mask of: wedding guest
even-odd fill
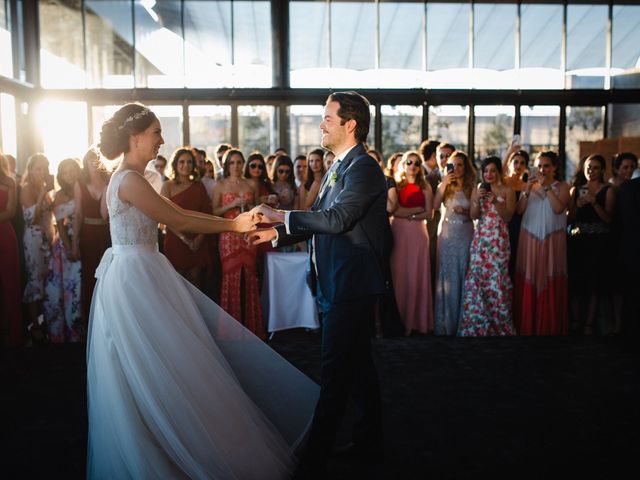
[[[396,181],[386,168],[386,164],[380,153],[374,149],[369,149],[368,152],[377,162],[380,166],[382,170],[385,174],[385,178],[387,185],[387,211],[390,216],[396,210],[398,203],[398,198]]]
[[[275,163],[276,159],[276,155],[272,154],[269,154],[265,159],[266,168],[266,172],[267,176],[271,179],[273,176],[273,170]]]
[[[396,181],[400,173],[400,169],[398,168],[402,159],[403,153],[401,152],[394,152],[387,160],[387,169],[388,175],[392,176]]]
[[[324,165],[325,171],[328,171],[333,163],[335,158],[335,154],[331,151],[327,151],[324,156]]]
[[[100,163],[98,155],[94,150],[89,150],[85,155],[82,162],[83,166],[81,175],[74,187],[75,216],[73,225],[72,254],[73,258],[80,258],[81,266],[81,302],[83,326],[86,330],[96,278],[95,272],[104,253],[111,245],[106,200],[106,193],[109,177],[105,171],[99,168]]]
[[[11,175],[8,168],[6,156],[0,153],[0,345],[10,345],[19,346],[23,344],[23,334],[21,300],[21,281],[18,244],[15,232],[12,225],[11,220],[15,215],[17,203],[17,186],[16,181]]]
[[[305,155],[298,155],[293,162],[294,166],[295,182],[297,188],[304,184],[307,179],[308,160]]]
[[[305,182],[300,186],[298,192],[299,204],[299,208],[303,210],[309,210],[315,201],[319,193],[321,183],[326,171],[325,171],[323,162],[324,152],[322,149],[315,149],[308,154],[307,159],[308,164]]]
[[[508,174],[504,176],[503,183],[514,190],[516,203],[519,201],[521,193],[526,190],[527,186],[529,162],[529,155],[526,151],[514,148],[507,158],[503,165],[507,170]],[[515,273],[515,264],[517,256],[517,249],[521,227],[522,215],[516,211],[512,217],[508,224],[511,254],[510,255],[509,270],[512,281]]]
[[[289,156],[281,155],[276,158],[272,180],[274,190],[278,196],[279,203],[277,208],[283,210],[294,210],[299,209],[297,191],[294,178],[293,169],[293,164]]]
[[[183,209],[211,214],[211,206],[209,197],[203,184],[197,180],[197,173],[195,167],[196,160],[192,150],[186,147],[181,147],[172,154],[170,180],[164,183],[161,194]],[[205,270],[210,264],[209,243],[205,234],[177,233],[167,228],[164,245],[164,252],[166,256],[177,271],[199,289],[202,290],[204,280],[203,276]]]
[[[437,145],[436,154],[439,170],[442,178],[446,173],[446,165],[449,161],[449,159],[455,150],[455,147],[451,144],[446,142],[442,142]]]
[[[483,182],[471,194],[470,218],[478,220],[471,245],[469,266],[464,285],[463,313],[458,332],[458,336],[503,336],[515,334],[512,319],[512,283],[508,272],[509,254],[509,238],[507,225],[515,209],[515,198],[513,190],[502,183],[502,161],[497,157],[487,157],[481,164]]]
[[[75,207],[74,192],[74,187],[81,174],[80,161],[74,158],[67,158],[59,164],[56,178],[60,189],[56,191],[53,204],[53,210],[57,234],[52,246],[47,275],[45,282],[45,295],[43,303],[44,317],[47,323],[50,339],[53,343],[76,342],[86,342],[86,331],[82,321],[81,298],[81,265],[79,259],[73,256],[72,244]]]
[[[215,175],[215,180],[221,180],[223,176],[223,168],[222,166],[224,153],[233,147],[229,144],[225,143],[218,144],[215,149],[216,155],[214,159],[214,165],[216,174]]]
[[[622,210],[618,205],[617,200],[613,220],[611,224],[611,240],[612,244],[611,251],[615,254],[614,265],[614,271],[624,272],[626,269],[626,251],[623,246],[623,233]],[[615,156],[613,162],[613,177],[609,180],[618,194],[621,186],[630,180],[638,165],[638,159],[636,155],[630,152],[624,152]],[[614,323],[612,331],[614,335],[620,334],[622,331],[625,286],[627,282],[622,281],[620,282],[613,282],[610,286],[613,293],[613,303]]]
[[[551,151],[542,151],[537,156],[537,172],[530,177],[526,189],[521,195],[516,208],[519,213],[523,215],[516,264],[514,302],[514,316],[516,329],[520,335],[563,335],[568,333],[567,272],[566,247],[566,211],[570,197],[568,184],[557,179],[558,169],[558,155]]]
[[[398,184],[399,205],[395,211],[391,226],[393,234],[394,247],[391,256],[391,270],[394,283],[394,289],[400,315],[405,327],[405,334],[409,335],[414,331],[425,334],[433,331],[433,311],[428,237],[425,222],[433,216],[431,187],[425,181],[420,154],[415,151],[407,151],[402,158],[402,170]]]
[[[466,154],[457,150],[449,158],[449,163],[453,167],[445,174],[434,196],[434,211],[442,210],[438,236],[435,296],[434,301],[436,335],[456,336],[462,318],[464,285],[469,262],[470,249],[474,228],[470,216],[470,199],[476,183],[476,171]]]
[[[156,170],[161,176],[163,182],[165,182],[169,179],[166,175],[167,160],[164,156],[160,155],[158,155],[154,161],[154,166]]]
[[[440,182],[442,177],[437,158],[437,149],[441,142],[435,141],[424,140],[420,146],[419,151],[422,156],[424,162],[423,166],[427,183],[430,185],[432,192],[436,191]],[[437,259],[437,241],[438,227],[441,217],[440,211],[436,209],[432,218],[427,221],[427,230],[429,238],[429,249],[431,272],[431,278],[435,278]]]
[[[615,203],[615,193],[611,185],[605,182],[606,163],[604,157],[596,154],[588,157],[580,163],[579,172],[574,178],[573,186],[570,192],[571,196],[568,219],[571,225],[568,250],[569,280],[573,326],[574,331],[578,329],[583,318],[582,305],[587,305],[586,321],[583,326],[583,334],[588,335],[594,334],[597,310],[610,292],[611,266],[612,262],[609,254],[611,246],[610,224],[613,218]]]
[[[31,326],[30,331],[32,339],[37,342],[46,340],[46,327],[41,327],[38,317],[42,314],[42,301],[44,297],[44,280],[51,252],[51,244],[53,237],[53,220],[51,212],[52,206],[51,190],[53,189],[53,182],[49,173],[49,162],[45,154],[34,154],[28,160],[25,174],[22,180],[21,198],[20,199],[25,225],[23,242],[26,266],[27,283],[23,295],[23,302],[27,304],[28,320]]]
[[[249,244],[243,237],[230,233],[221,233],[219,237],[219,249],[222,268],[222,278],[220,300],[221,307],[260,338],[264,339],[266,335],[261,312],[256,267],[256,247]],[[224,170],[223,179],[215,185],[213,200],[213,214],[229,219],[237,217],[241,212],[250,210],[255,204],[259,194],[252,180],[243,178],[244,157],[241,151],[233,148],[226,151],[223,160]]]

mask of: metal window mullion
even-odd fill
[[[182,135],[183,133],[182,145],[191,145],[190,136],[190,123],[189,106],[189,102],[185,99],[182,104]]]
[[[566,155],[566,130],[567,118],[566,114],[567,106],[568,105],[564,104],[560,105],[559,128],[558,136],[559,142],[558,148],[558,152],[560,155],[560,160],[559,164],[561,169],[560,176],[561,180],[564,177],[567,170],[566,167],[567,156]]]
[[[421,129],[422,139],[424,140],[429,138],[429,120],[428,116],[429,108],[427,101],[423,101],[422,106],[422,120]]]
[[[468,130],[468,146],[467,150],[469,155],[471,159],[475,159],[475,105],[471,104],[467,106],[469,110],[467,130]]]
[[[235,103],[231,105],[231,144],[237,147],[238,145],[239,136],[238,113],[238,105],[239,104]]]
[[[375,107],[375,114],[374,123],[375,129],[374,142],[376,150],[383,153],[382,136],[382,121],[381,104],[376,102]]]

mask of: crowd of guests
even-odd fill
[[[553,151],[538,152],[533,159],[517,145],[510,146],[504,159],[487,157],[476,166],[466,154],[448,143],[425,141],[416,150],[394,153],[385,161],[375,149],[368,150],[384,171],[388,189],[389,239],[388,293],[377,308],[376,334],[413,333],[458,336],[514,335],[621,334],[625,315],[625,280],[616,281],[616,270],[625,271],[625,217],[617,195],[638,171],[638,158],[630,152],[617,155],[611,164],[612,178],[607,178],[607,160],[599,154],[583,158],[571,183],[560,180],[559,156]],[[104,252],[110,245],[106,191],[110,178],[95,150],[89,150],[81,161],[71,157],[60,162],[54,179],[45,154],[31,155],[22,176],[17,174],[15,157],[0,154],[0,249],[1,343],[19,345],[31,342],[85,342],[96,269]],[[320,148],[293,159],[281,148],[266,157],[255,151],[246,158],[241,150],[222,143],[211,160],[203,149],[180,147],[168,160],[160,155],[149,164],[145,175],[158,192],[182,208],[232,218],[262,202],[286,211],[311,209],[335,155]],[[211,235],[178,233],[159,225],[159,246],[178,272],[261,338],[267,334],[260,307],[260,286],[263,256],[274,248],[269,245],[251,246],[243,237],[230,233]],[[284,250],[305,249],[302,244]]]

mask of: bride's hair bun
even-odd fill
[[[112,160],[129,151],[129,136],[144,132],[151,124],[157,118],[153,112],[144,105],[137,103],[129,103],[120,108],[114,115],[103,123],[100,135],[99,149],[106,158]]]

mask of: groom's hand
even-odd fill
[[[270,228],[268,229],[258,230],[251,232],[247,235],[249,244],[253,246],[258,245],[264,243],[270,242],[277,238],[277,232],[275,228]]]
[[[284,223],[285,215],[284,211],[274,209],[268,205],[262,204],[258,206],[251,210],[251,213],[256,214],[262,214],[263,222],[268,223]]]

